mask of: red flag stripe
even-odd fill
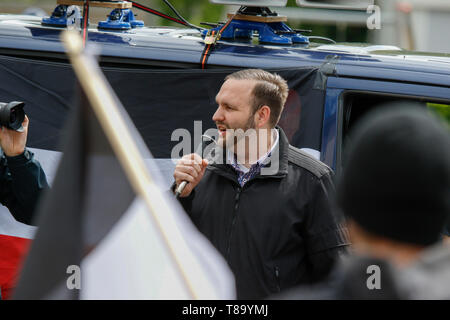
[[[8,299],[15,285],[23,260],[27,253],[32,240],[24,238],[14,237],[15,236],[0,235],[0,286],[2,299]]]

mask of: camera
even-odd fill
[[[0,102],[0,125],[8,128],[13,130],[21,132],[23,129],[22,124],[25,117],[25,113],[23,109],[25,104],[25,102],[13,101],[8,103]]]

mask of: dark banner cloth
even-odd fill
[[[202,121],[202,131],[216,127],[211,119],[216,107],[215,96],[219,90],[225,76],[236,70],[164,69],[158,69],[103,67],[103,71],[155,158],[170,158],[171,150],[179,141],[171,141],[172,132],[179,127],[191,131],[193,141],[194,121]],[[70,64],[4,56],[0,56],[0,102],[25,101],[25,110],[30,118],[30,126],[28,140],[28,146],[36,148],[61,151],[60,141],[64,133],[64,124],[75,99],[75,77]],[[320,151],[324,95],[324,91],[313,88],[318,71],[317,67],[271,70],[278,73],[288,81],[290,92],[280,123],[292,145],[301,148],[310,148]]]

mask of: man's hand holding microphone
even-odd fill
[[[176,186],[174,191],[177,198],[180,197],[186,197],[190,195],[193,190],[201,180],[210,161],[203,158],[207,158],[214,162],[212,156],[217,145],[215,139],[207,135],[202,135],[200,144],[198,147],[196,152],[183,156],[178,162],[175,168],[174,175]]]
[[[202,178],[208,164],[208,160],[201,158],[197,153],[193,153],[184,156],[180,159],[175,168],[174,175],[176,186],[175,190],[178,191],[180,186],[183,182],[187,182],[187,183],[179,195],[179,197],[185,197],[189,196],[194,188],[195,188]]]

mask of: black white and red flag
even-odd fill
[[[13,295],[14,299],[231,299],[235,298],[234,279],[224,260],[208,241],[199,233],[171,194],[161,188],[160,178],[145,160],[152,157],[142,138],[102,74],[95,59],[83,52],[79,35],[66,32],[63,37],[69,56],[80,86],[78,103],[73,112],[65,142],[64,152],[50,192],[46,194],[38,213],[38,229],[21,273],[18,285]]]

